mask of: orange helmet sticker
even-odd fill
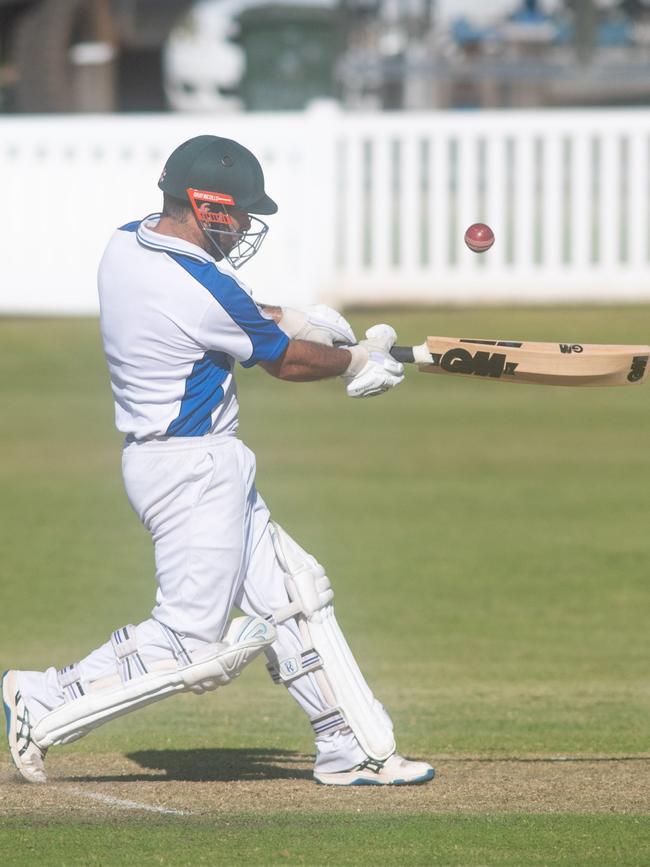
[[[232,226],[233,222],[232,218],[223,208],[223,206],[230,205],[234,205],[234,200],[230,195],[199,190],[190,188],[187,191],[188,196],[197,220],[207,227],[211,225],[221,225]],[[214,206],[221,206],[221,209],[214,209]]]
[[[187,193],[190,199],[193,204],[198,201],[208,202],[214,204],[219,204],[233,206],[235,205],[235,201],[233,197],[227,194],[200,190],[192,188],[188,188]]]

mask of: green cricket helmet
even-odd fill
[[[259,161],[247,148],[232,140],[210,135],[201,135],[188,140],[175,149],[169,157],[158,182],[159,188],[173,198],[189,202],[199,225],[219,254],[217,258],[225,258],[235,268],[239,268],[257,252],[268,231],[268,225],[255,216],[250,216],[251,226],[245,231],[238,230],[228,209],[235,208],[249,215],[270,215],[277,212],[279,206],[265,193],[263,172]]]

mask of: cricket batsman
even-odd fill
[[[101,330],[115,405],[116,426],[125,436],[122,464],[127,497],[154,542],[157,586],[156,601],[150,619],[116,629],[108,640],[77,663],[41,671],[7,671],[1,680],[9,746],[17,770],[31,783],[46,782],[44,762],[48,748],[74,741],[105,722],[182,691],[201,693],[230,683],[257,655],[264,653],[272,680],[285,686],[309,718],[316,739],[315,781],[327,785],[410,784],[431,780],[435,773],[428,763],[407,760],[397,755],[391,720],[366,683],[338,625],[332,604],[333,590],[323,567],[274,521],[255,486],[255,457],[237,436],[238,406],[233,367],[259,364],[273,377],[298,382],[341,376],[348,396],[358,398],[381,394],[403,381],[403,366],[389,355],[396,333],[388,325],[375,325],[358,344],[347,320],[324,305],[302,311],[256,304],[247,288],[219,265],[238,269],[258,251],[269,229],[260,217],[276,213],[277,205],[265,192],[262,168],[254,155],[235,141],[203,134],[180,145],[168,159],[158,183],[164,195],[162,212],[122,226],[111,238],[98,270]],[[234,605],[246,615],[229,619]]]

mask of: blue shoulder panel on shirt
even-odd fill
[[[212,426],[211,414],[224,397],[222,385],[230,372],[232,360],[225,353],[210,351],[194,364],[191,374],[186,381],[185,392],[177,418],[169,426],[165,435],[186,437],[200,436],[209,432]]]
[[[119,227],[119,231],[136,232],[142,220],[136,220],[123,225]]]
[[[253,349],[250,358],[241,364],[245,367],[249,367],[260,361],[273,361],[280,357],[285,350],[290,338],[272,320],[262,316],[256,304],[244,289],[230,276],[221,272],[211,263],[201,263],[186,256],[170,253],[171,258],[207,289],[233,320],[247,335],[251,341]]]

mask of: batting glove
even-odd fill
[[[404,366],[391,357],[390,350],[396,341],[396,332],[391,326],[379,323],[366,331],[366,339],[361,341],[357,346],[347,347],[352,355],[352,359],[347,369],[342,375],[348,396],[358,398],[375,396],[399,385],[404,379]]]
[[[307,307],[302,310],[283,306],[283,315],[279,322],[279,326],[290,338],[307,340],[331,346],[349,345],[357,342],[354,332],[348,321],[339,312],[326,305],[320,304]]]

